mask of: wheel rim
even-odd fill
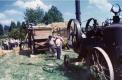
[[[72,45],[74,45],[75,42],[76,44],[76,38],[75,40],[76,36],[75,38],[76,34],[76,29],[74,20],[73,19],[69,21],[68,30],[67,28],[68,36],[68,40],[72,41]]]
[[[91,30],[95,30],[96,29],[98,24],[96,19],[92,18],[88,19],[88,20],[86,24],[85,31],[86,32],[87,32]],[[93,24],[91,26],[90,24],[93,20]]]
[[[68,22],[67,33],[68,37],[68,41],[71,42],[72,48],[73,46],[74,51],[79,51],[77,50],[78,48],[76,47],[79,47],[79,44],[81,40],[81,36],[82,32],[81,34],[81,29],[80,25],[78,21],[74,19],[72,19]]]
[[[90,79],[91,80],[95,80],[93,79],[97,80],[95,79],[102,80],[114,80],[114,73],[112,64],[110,59],[106,52],[101,48],[99,47],[95,47],[91,50],[90,51],[91,56],[88,56],[91,58],[89,58],[91,74],[92,75]]]

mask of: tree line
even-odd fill
[[[19,22],[19,21],[16,23],[13,21],[12,20],[10,26],[6,25],[2,26],[4,25],[0,24],[0,37],[2,38],[7,37],[8,39],[8,37],[17,39],[22,38],[24,38],[25,33],[26,23],[24,22]]]
[[[25,37],[26,31],[25,32],[26,24],[28,23],[32,23],[36,25],[37,24],[43,23],[44,24],[49,24],[55,22],[63,22],[64,20],[62,13],[56,8],[58,7],[52,6],[47,12],[43,12],[45,11],[39,7],[38,7],[35,9],[28,9],[30,8],[26,9],[26,10],[24,14],[24,16],[25,22],[19,22],[19,21],[16,23],[13,21],[12,20],[10,26],[6,25],[2,26],[4,25],[0,24],[0,38],[1,36],[4,37],[9,37],[18,39],[21,38],[23,39]]]
[[[26,9],[25,16],[26,17],[24,17],[26,22],[32,23],[36,24],[41,23],[49,24],[53,22],[63,22],[64,20],[62,13],[54,6],[52,6],[51,9],[48,10],[48,12],[44,12],[43,10],[38,7],[36,8],[38,9],[33,10],[35,9]]]

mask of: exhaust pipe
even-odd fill
[[[81,21],[80,14],[81,14],[80,9],[80,0],[75,0],[75,4],[76,12],[76,18],[79,22],[81,25]]]

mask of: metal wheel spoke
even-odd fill
[[[98,64],[96,62],[95,59],[93,53],[92,56],[93,64],[94,66]]]
[[[113,78],[114,74],[112,65],[110,61],[107,61],[108,58],[110,60],[108,56],[105,56],[108,54],[103,53],[105,52],[101,53],[103,52],[96,49],[93,49],[91,52],[89,51],[91,54],[91,58],[90,63],[91,61],[90,65],[91,63],[91,68],[93,72],[94,74],[95,72],[95,76],[93,73],[93,77],[95,77],[95,79],[102,80],[114,80],[114,76]]]

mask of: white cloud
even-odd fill
[[[22,12],[12,9],[9,10],[5,10],[4,12],[0,13],[0,23],[4,25],[10,25],[11,21],[17,22],[15,21],[19,18],[15,16],[23,16]]]
[[[66,21],[68,21],[70,19],[75,18],[75,14],[71,12],[64,12],[63,14],[65,22]]]
[[[94,5],[100,9],[110,11],[110,10],[112,6],[112,4],[107,1],[109,0],[89,0],[89,3],[93,5]]]
[[[10,25],[11,21],[16,21],[14,19],[10,19],[6,18],[4,19],[0,19],[0,23],[3,25]]]
[[[6,15],[2,13],[0,13],[0,20],[3,19],[7,18],[6,17]]]
[[[40,0],[35,0],[25,1],[25,2],[21,0],[17,0],[14,4],[16,6],[22,8],[27,8],[36,9],[38,7],[42,8],[44,11],[48,11],[50,9],[51,5],[47,5],[45,4]]]
[[[13,19],[7,18],[7,17],[4,13],[0,13],[0,23],[3,25],[9,25]]]
[[[65,12],[64,15],[67,16],[73,16],[74,14],[70,12]]]
[[[0,23],[4,25],[7,24],[8,24],[9,20],[8,22],[7,19],[5,18],[7,18],[5,14],[4,13],[0,13]]]
[[[24,7],[24,2],[22,0],[18,0],[13,4],[16,6],[20,7]]]
[[[10,10],[8,10],[4,11],[5,14],[10,15],[18,15],[22,16],[24,14],[22,12],[12,9]]]

